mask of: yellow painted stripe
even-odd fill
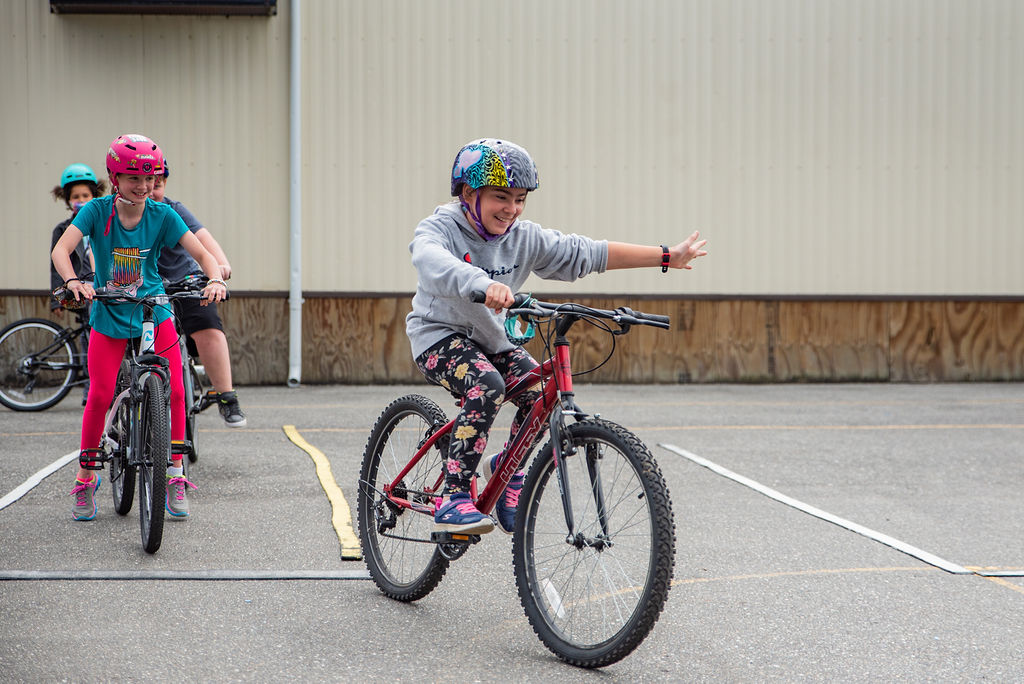
[[[304,439],[293,425],[284,425],[283,429],[288,439],[309,455],[314,462],[318,478],[332,506],[332,524],[337,534],[341,548],[341,557],[345,560],[360,560],[362,556],[359,541],[353,529],[349,506],[332,473],[329,461],[323,453]]]
[[[1005,579],[997,577],[986,577],[984,578],[1012,590],[1016,592],[1024,594],[1024,588]]]

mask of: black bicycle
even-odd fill
[[[142,334],[137,351],[134,344],[129,344],[118,375],[115,396],[106,416],[101,444],[98,448],[83,450],[79,460],[83,468],[101,470],[105,462],[110,462],[110,480],[115,510],[121,515],[127,515],[133,504],[137,477],[139,500],[139,518],[143,549],[148,553],[155,553],[161,545],[164,520],[166,489],[165,469],[170,465],[173,453],[187,454],[186,444],[172,444],[170,437],[170,376],[168,360],[158,354],[155,345],[154,308],[169,306],[174,299],[203,299],[202,293],[188,292],[137,297],[100,288],[95,291],[94,299],[134,303],[143,308]]]
[[[179,344],[183,365],[183,379],[186,414],[186,452],[189,463],[197,462],[199,453],[197,442],[196,416],[214,404],[207,396],[207,387],[203,380],[205,372],[196,355],[191,354],[188,348],[187,337],[184,332],[179,330]],[[170,296],[182,293],[201,293],[208,281],[206,276],[190,275],[176,281],[164,281],[164,289]],[[178,315],[178,307],[174,311]]]
[[[15,411],[43,411],[62,401],[75,386],[86,386],[88,382],[87,361],[87,344],[90,329],[87,310],[82,309],[72,311],[78,322],[74,327],[66,327],[48,319],[28,318],[19,320],[5,327],[0,333],[0,403]]]

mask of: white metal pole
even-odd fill
[[[289,387],[297,387],[301,382],[302,350],[302,286],[301,165],[302,161],[301,148],[301,54],[302,50],[301,11],[301,0],[291,0],[290,49],[290,111],[289,134],[290,159],[289,164],[290,190],[290,277],[289,300],[289,369],[287,383]]]

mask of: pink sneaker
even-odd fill
[[[175,518],[181,519],[189,516],[189,507],[186,495],[187,488],[197,489],[197,487],[182,476],[172,476],[168,475],[166,490],[166,511]]]
[[[71,492],[75,499],[72,509],[73,519],[76,521],[90,521],[94,519],[98,512],[98,506],[95,499],[95,493],[101,482],[101,477],[97,473],[92,480],[86,482],[76,479],[76,483]]]

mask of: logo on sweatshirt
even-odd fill
[[[503,266],[497,269],[490,269],[483,267],[478,267],[487,273],[492,279],[498,276],[503,276],[512,274],[515,270],[519,268],[520,264],[513,264],[511,267],[507,266]],[[467,264],[473,264],[470,252],[465,252],[462,258]]]
[[[493,279],[497,276],[503,276],[512,274],[515,270],[519,268],[520,264],[514,264],[510,267],[504,266],[498,269],[490,269],[479,267],[483,270]]]

